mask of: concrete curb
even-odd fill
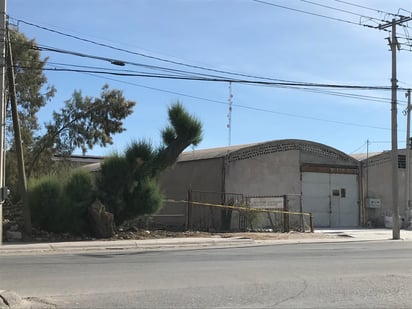
[[[75,252],[137,250],[155,250],[188,249],[215,248],[241,246],[280,245],[281,244],[301,244],[324,243],[358,242],[373,241],[386,241],[391,240],[392,235],[390,230],[386,229],[328,229],[316,231],[313,238],[298,238],[277,240],[275,239],[261,240],[249,238],[235,237],[226,238],[216,237],[199,237],[177,238],[148,239],[142,240],[87,241],[65,242],[52,243],[4,244],[0,247],[0,255],[11,254],[59,253]],[[401,240],[408,241],[412,241],[412,231],[401,230]],[[325,238],[324,235],[333,236],[333,238]],[[319,238],[315,237],[318,232]]]
[[[166,239],[144,240],[126,240],[104,241],[85,241],[71,242],[49,243],[25,244],[9,244],[0,246],[0,255],[4,254],[47,253],[72,252],[87,251],[99,251],[132,250],[145,250],[183,248],[194,248],[249,245],[254,244],[254,240],[241,238],[164,238]]]

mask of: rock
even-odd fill
[[[98,238],[111,238],[114,234],[114,218],[112,213],[106,211],[104,205],[100,201],[96,199],[96,200],[93,204],[89,206],[88,211],[90,218],[91,226],[94,236]]]
[[[2,290],[0,292],[0,308],[22,308],[26,305],[24,300],[16,293],[12,291]]]
[[[10,309],[15,308],[22,309],[27,308],[36,309],[57,308],[57,305],[54,304],[40,298],[34,297],[23,298],[15,292],[7,290],[0,290],[0,309]]]
[[[6,232],[6,237],[7,241],[21,241],[22,239],[22,233],[18,231],[10,231],[10,230]]]

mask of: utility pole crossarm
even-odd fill
[[[393,23],[395,23],[395,25],[400,25],[404,23],[412,20],[412,16],[410,17],[405,16],[401,16],[398,20],[394,19],[391,21],[384,24],[379,24],[376,28],[380,30],[383,30],[392,27]]]

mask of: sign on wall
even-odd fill
[[[270,209],[282,209],[283,211],[284,205],[284,197],[282,196],[269,196],[265,197],[247,197],[248,203],[249,201],[249,206],[253,208]]]

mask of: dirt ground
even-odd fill
[[[154,230],[134,229],[136,230],[122,231],[119,232],[109,240],[132,239],[148,239],[169,238],[171,237],[175,238],[184,237],[200,237],[233,238],[239,238],[259,240],[276,240],[299,239],[315,239],[335,238],[336,236],[318,233],[300,232],[279,233],[277,232],[246,232],[214,233],[195,231],[174,232],[162,230]]]

